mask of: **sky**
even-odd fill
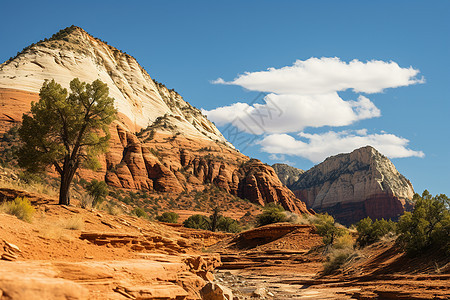
[[[5,61],[27,46],[73,24],[135,57],[154,79],[177,91],[191,104],[203,110],[229,140],[243,153],[269,164],[283,162],[307,170],[328,156],[351,151],[356,148],[371,145],[390,158],[400,172],[411,181],[417,193],[427,189],[433,194],[450,194],[450,18],[450,1],[412,1],[191,1],[44,1],[3,1],[0,22],[0,62]]]

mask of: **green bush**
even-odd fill
[[[242,229],[238,222],[235,220],[229,217],[220,216],[218,219],[217,225],[217,229],[220,231],[235,233],[242,231]]]
[[[287,221],[287,219],[284,208],[281,205],[273,203],[269,203],[265,205],[263,209],[263,213],[257,216],[256,217],[257,222],[257,226],[261,226],[270,224],[274,223],[283,222]]]
[[[196,214],[191,216],[183,222],[183,226],[188,228],[199,229],[210,230],[211,226],[209,218],[203,215]]]
[[[132,214],[133,214],[140,218],[148,218],[148,214],[145,211],[145,210],[139,207],[137,207],[132,210]]]
[[[156,217],[157,220],[162,222],[171,223],[177,223],[179,216],[177,213],[173,212],[165,212],[161,215]]]
[[[429,248],[439,248],[443,249],[450,254],[450,223],[449,200],[447,196],[443,194],[433,197],[426,189],[420,197],[417,193],[414,197],[415,205],[412,212],[406,212],[400,219],[397,225],[397,231],[399,235],[399,241],[409,254],[417,254]]]
[[[22,220],[27,222],[31,222],[33,215],[35,211],[34,207],[32,206],[30,202],[27,198],[18,197],[13,200],[14,201],[7,202],[2,205],[1,210],[8,214],[13,215]]]
[[[361,247],[363,247],[378,241],[384,236],[390,232],[395,232],[396,228],[396,223],[390,220],[388,221],[383,219],[374,221],[373,223],[372,218],[368,217],[361,220],[356,224],[356,228],[358,233],[357,244]]]
[[[103,181],[98,181],[94,179],[89,183],[87,184],[86,188],[88,192],[93,198],[92,206],[94,207],[98,204],[104,201],[106,197],[108,194],[108,188],[107,184]]]

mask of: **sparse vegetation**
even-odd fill
[[[22,220],[30,223],[35,212],[35,210],[28,199],[20,197],[16,197],[14,200],[9,202],[3,203],[0,210],[8,214],[13,215]]]

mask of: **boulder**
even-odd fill
[[[200,291],[200,293],[203,300],[233,300],[233,294],[231,290],[217,283],[208,282]]]

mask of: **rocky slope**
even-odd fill
[[[91,36],[79,27],[72,26],[57,33],[50,38],[27,47],[15,57],[0,65],[0,102],[2,109],[0,116],[0,127],[4,130],[21,121],[21,115],[29,110],[31,101],[37,101],[39,90],[45,79],[54,79],[65,87],[75,77],[88,82],[99,79],[107,83],[119,112],[119,120],[114,122],[110,128],[112,136],[108,153],[101,158],[102,168],[96,173],[81,171],[82,177],[102,179],[112,186],[130,189],[143,189],[151,191],[168,193],[176,195],[194,190],[203,190],[207,184],[213,184],[234,195],[262,205],[269,202],[280,202],[285,208],[295,212],[308,212],[304,204],[296,198],[294,194],[281,183],[272,168],[256,160],[251,160],[237,151],[223,136],[214,124],[188,103],[177,93],[154,81],[133,57]]]
[[[288,187],[289,187],[296,182],[305,171],[288,165],[287,164],[277,163],[278,164],[273,164],[272,167],[278,176],[281,182]]]
[[[412,199],[414,192],[411,182],[399,173],[391,161],[372,147],[367,146],[346,154],[341,154],[330,157],[301,175],[298,181],[290,187],[299,198],[306,202],[307,206],[319,212],[327,212],[335,216],[337,220],[345,224],[353,223],[369,215],[372,219],[391,218],[395,219],[406,210],[411,208],[408,200]]]

